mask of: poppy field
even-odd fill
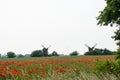
[[[80,56],[76,57],[48,57],[30,58],[22,58],[4,59],[0,59],[0,80],[99,80],[99,78],[93,73],[94,67],[95,69],[96,63],[97,61],[114,60],[114,57],[112,56],[81,56],[83,57]],[[92,79],[93,78],[95,79]]]

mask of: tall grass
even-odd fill
[[[90,73],[84,72],[80,72],[80,74],[79,75],[74,72],[72,73],[66,73],[57,75],[54,73],[49,75],[51,76],[44,79],[42,80],[120,80],[120,78],[119,78],[112,74],[102,74],[104,73],[98,74]]]
[[[113,60],[113,56],[93,56],[95,57],[89,56],[85,56],[87,57],[81,56],[83,57],[79,56],[81,57],[53,57],[33,58],[22,58],[6,59],[0,60],[0,80],[117,80],[117,77],[112,74],[105,74],[101,73],[99,74],[95,74],[93,70],[94,70],[96,63],[97,60],[103,61],[106,60]]]

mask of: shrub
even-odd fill
[[[98,49],[94,49],[96,50],[86,52],[84,55],[101,55],[101,51]]]
[[[17,56],[20,58],[24,57],[24,55],[20,54]]]
[[[12,58],[16,57],[16,54],[13,52],[8,52],[7,55],[8,58]]]
[[[116,53],[116,60],[119,59],[120,59],[120,48],[119,48]]]
[[[32,52],[30,56],[33,57],[39,57],[44,56],[44,53],[40,50],[36,50]]]
[[[108,74],[106,73],[113,74],[117,77],[119,77],[120,75],[120,60],[115,60],[117,61],[107,61],[97,62],[97,65],[95,69],[95,73],[101,73]]]
[[[52,56],[59,56],[59,54],[55,51],[53,51],[51,55]]]
[[[78,56],[80,54],[76,51],[75,51],[71,53],[70,52],[70,56]]]
[[[105,48],[106,49],[98,49],[96,48],[95,50],[89,51],[84,54],[85,55],[113,55],[115,52],[109,50]]]

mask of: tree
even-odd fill
[[[95,50],[91,51],[84,52],[86,53],[83,55],[114,55],[115,52],[109,50],[105,48],[106,49],[101,49],[95,48]]]
[[[105,26],[110,25],[111,26],[116,25],[119,29],[116,30],[115,35],[116,36],[111,37],[116,41],[118,41],[117,45],[119,46],[119,49],[117,50],[120,51],[120,50],[119,50],[120,48],[120,0],[105,0],[107,5],[103,10],[104,11],[101,11],[99,16],[97,17],[98,23],[98,25]],[[120,55],[120,53],[118,51],[119,54],[116,55]],[[117,59],[120,59],[120,57],[118,58],[117,56]]]
[[[102,52],[100,49],[96,49],[94,50],[85,52],[84,56],[85,55],[101,55],[101,51]]]
[[[43,52],[41,51],[43,50],[36,50],[32,52],[30,56],[33,57],[39,57],[44,56]]]
[[[118,41],[117,44],[120,48],[120,27],[117,31],[116,29],[116,32],[114,32],[115,35],[111,37],[114,38],[115,41]]]
[[[17,56],[20,58],[24,57],[24,55],[20,54]]]
[[[78,56],[80,54],[76,51],[75,51],[71,53],[70,52],[70,56]]]
[[[98,26],[99,24],[102,25],[109,25],[109,23],[112,27],[114,23],[115,24],[118,26],[120,25],[120,0],[105,0],[107,5],[104,9],[104,10],[100,12],[100,14],[97,18],[98,22]]]
[[[10,51],[10,52],[7,53],[7,57],[9,58],[13,58],[17,56],[16,55],[15,53]]]
[[[59,56],[59,54],[55,51],[53,51],[51,55],[52,56]]]

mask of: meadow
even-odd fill
[[[67,56],[69,57],[47,57],[29,58],[10,58],[0,59],[0,80],[102,80],[116,80],[116,77],[112,74],[105,74],[105,75],[102,73],[98,74],[94,73],[94,68],[96,67],[96,63],[102,61],[106,61],[106,60],[110,61],[114,61],[114,56],[76,56],[78,57],[74,56],[73,57]]]

